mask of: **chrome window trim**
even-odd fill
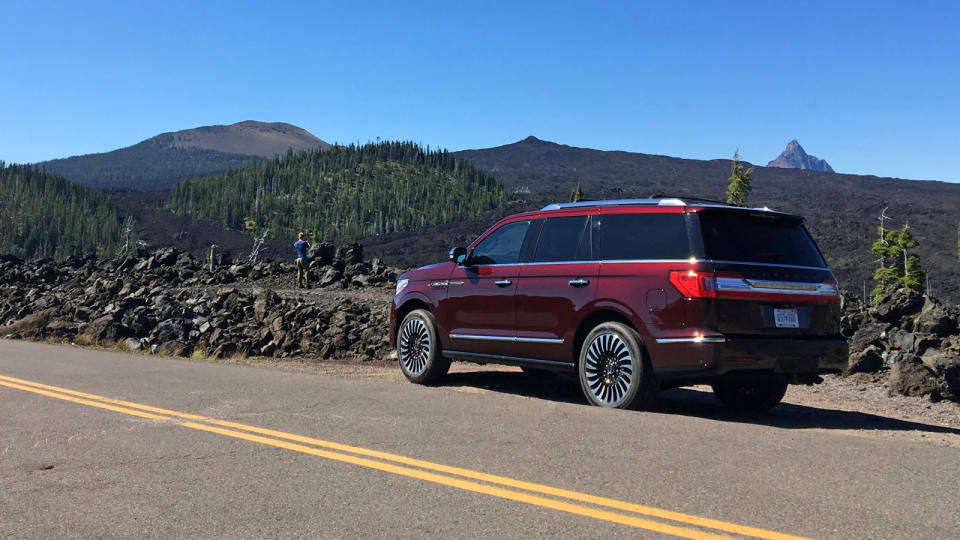
[[[710,262],[702,259],[635,259],[633,260],[596,260],[574,261],[557,261],[541,262],[519,263],[499,264],[477,265],[477,267],[526,266],[569,264],[626,263],[686,263],[688,264],[700,262]]]
[[[791,268],[817,270],[829,270],[829,266],[823,266],[819,267],[783,264],[775,263],[764,263],[740,261],[724,260],[705,260],[705,262],[709,262],[717,264],[734,264],[756,266],[769,266]]]
[[[482,340],[493,341],[531,343],[538,343],[561,344],[565,341],[563,339],[547,338],[514,337],[506,336],[471,335],[466,334],[450,334],[450,337],[456,339]]]
[[[559,261],[497,264],[477,265],[477,267],[529,266],[555,264],[578,264],[601,263],[609,264],[616,263],[684,263],[690,264],[699,263],[724,264],[733,264],[755,266],[764,266],[816,270],[823,270],[830,271],[828,266],[819,267],[770,263],[762,263],[739,261],[704,259],[645,259],[611,260],[604,259],[602,260],[576,261]]]
[[[694,336],[696,337],[673,338],[659,338],[655,340],[659,344],[668,344],[691,343],[725,343],[727,339],[723,336]]]
[[[597,261],[604,264],[637,263],[675,263],[679,264],[684,263],[688,264],[701,263],[706,263],[710,261],[703,259],[686,258],[688,259],[608,259]]]

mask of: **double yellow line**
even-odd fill
[[[802,539],[797,536],[627,502],[416,459],[389,453],[263,428],[125,401],[0,375],[0,385],[53,398],[148,419],[171,422],[190,428],[315,456],[504,499],[685,538],[698,539],[730,538],[717,532],[773,540]]]

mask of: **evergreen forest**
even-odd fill
[[[300,231],[310,233],[315,240],[353,241],[368,236],[406,230],[433,224],[467,220],[499,205],[508,197],[500,183],[468,162],[443,150],[425,150],[413,142],[378,142],[363,145],[335,146],[325,150],[308,150],[199,179],[185,181],[172,189],[168,205],[173,212],[201,219],[216,220],[228,228],[258,233],[264,231],[274,237],[291,237]]]
[[[256,156],[225,153],[213,150],[194,148],[177,148],[152,140],[147,140],[132,146],[104,153],[83,155],[43,162],[36,164],[50,171],[91,187],[101,189],[107,188],[132,189],[150,191],[167,189],[186,178],[221,172],[229,168],[242,166],[261,159]]]
[[[95,254],[107,256],[119,253],[125,243],[136,241],[132,236],[132,222],[128,226],[124,224],[117,210],[109,202],[106,194],[69,181],[62,177],[32,166],[9,164],[0,161],[0,253],[12,254],[22,258],[47,258],[62,259],[72,255]]]

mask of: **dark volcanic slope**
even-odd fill
[[[900,228],[907,221],[912,228],[923,266],[930,271],[930,283],[934,295],[956,301],[960,271],[957,261],[957,227],[960,220],[960,185],[935,181],[921,181],[815,172],[809,170],[756,167],[750,203],[805,215],[810,228],[844,287],[859,295],[865,280],[868,289],[873,288],[870,280],[877,265],[869,247],[876,237],[877,217],[885,206],[893,219],[886,225]],[[603,151],[565,146],[530,137],[516,143],[490,149],[461,151],[456,154],[491,172],[510,189],[530,189],[528,207],[535,207],[544,199],[565,200],[579,181],[588,198],[626,198],[665,194],[723,199],[731,167],[730,160],[703,161],[616,151]]]
[[[132,146],[104,153],[90,154],[42,162],[38,165],[74,181],[96,188],[134,189],[151,191],[167,189],[185,179],[219,172],[244,165],[262,158],[270,158],[288,151],[329,147],[327,143],[298,127],[289,124],[246,121],[227,126],[209,126],[158,135]]]

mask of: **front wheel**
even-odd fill
[[[645,407],[653,400],[657,388],[653,374],[645,357],[640,337],[635,330],[624,324],[612,321],[599,324],[586,336],[580,351],[578,366],[578,373],[582,390],[588,401],[594,405],[611,408],[632,409]]]
[[[447,374],[450,366],[450,361],[442,356],[434,318],[430,312],[422,309],[418,309],[411,312],[404,318],[399,330],[397,342],[398,360],[404,375],[412,382],[419,384],[428,384],[438,381]]]
[[[788,384],[785,377],[771,377],[766,379],[751,381],[718,383],[711,386],[715,394],[728,408],[738,412],[751,413],[758,413],[766,411],[773,407],[781,401],[786,392]]]

